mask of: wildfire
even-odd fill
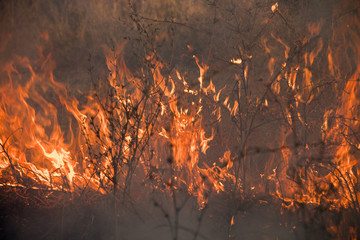
[[[333,39],[328,41],[320,36],[325,22],[306,24],[301,41],[295,42],[287,41],[273,32],[262,39],[264,55],[267,59],[265,66],[266,84],[257,83],[252,72],[252,62],[255,57],[240,48],[241,57],[230,57],[225,63],[236,70],[228,76],[230,83],[221,86],[210,72],[211,66],[202,62],[198,56],[192,56],[193,66],[199,71],[195,79],[188,79],[187,74],[169,67],[155,51],[146,57],[144,66],[137,72],[131,72],[124,57],[125,41],[114,48],[105,48],[108,77],[99,82],[96,89],[83,94],[80,101],[67,85],[56,80],[54,73],[56,66],[51,53],[47,54],[40,48],[38,61],[31,61],[26,57],[14,57],[1,66],[0,109],[0,145],[1,149],[0,170],[1,185],[54,189],[74,192],[88,188],[104,193],[128,190],[133,175],[139,171],[149,179],[154,180],[154,187],[171,190],[186,189],[189,194],[196,196],[200,206],[204,207],[212,191],[219,193],[231,188],[240,193],[256,194],[269,186],[261,187],[259,182],[264,181],[273,186],[269,193],[293,206],[299,203],[319,205],[326,203],[330,209],[352,208],[360,212],[359,197],[359,153],[360,57],[360,38],[353,29],[333,29]],[[272,143],[262,149],[254,145],[259,141],[252,137],[252,132],[266,124],[262,120],[272,122],[281,122],[275,127],[279,130],[271,136],[263,136]],[[219,156],[211,157],[209,153],[221,140],[217,128],[225,128],[238,147],[228,146],[220,150]],[[337,103],[321,108],[316,105],[325,104],[321,101],[322,74],[334,80],[329,81],[333,95],[327,96],[329,103],[336,95]],[[258,177],[246,176],[246,172],[256,172],[250,167],[253,155],[259,154],[266,151],[265,163],[256,169]],[[340,64],[345,59],[352,66],[343,74]],[[328,64],[317,72],[318,60],[324,58]],[[358,30],[360,23],[358,17],[352,17],[351,25]],[[279,12],[277,2],[270,7],[273,13]],[[352,50],[352,55],[341,52],[340,47]],[[42,38],[49,42],[49,35],[43,32]],[[250,87],[257,90],[249,91]]]
[[[152,55],[146,59],[157,67],[152,69],[152,77],[155,84],[153,89],[142,88],[142,80],[133,76],[121,56],[121,52],[125,45],[121,44],[115,51],[107,50],[107,64],[109,71],[108,82],[110,91],[106,97],[98,94],[86,96],[87,102],[83,105],[68,92],[66,86],[54,80],[53,72],[55,65],[50,55],[40,57],[41,68],[36,72],[28,59],[24,58],[7,64],[2,70],[6,73],[8,84],[2,87],[1,110],[1,117],[3,124],[1,130],[1,144],[3,153],[1,164],[2,168],[1,175],[8,185],[16,184],[28,187],[42,187],[60,190],[74,190],[89,187],[104,193],[109,191],[107,184],[117,187],[123,188],[126,180],[119,177],[120,171],[133,171],[130,164],[136,159],[144,165],[145,171],[150,171],[145,163],[147,157],[133,149],[145,148],[155,127],[154,122],[145,119],[152,116],[155,121],[159,113],[173,116],[162,123],[171,125],[167,131],[162,127],[158,134],[163,137],[160,141],[162,146],[171,145],[170,153],[174,161],[172,168],[180,175],[172,177],[179,183],[186,183],[190,192],[199,197],[199,203],[206,202],[205,193],[213,188],[217,191],[224,190],[223,183],[230,176],[227,172],[231,167],[230,152],[225,153],[224,158],[225,170],[216,166],[211,167],[200,161],[200,154],[205,155],[214,134],[214,130],[209,134],[203,128],[203,97],[207,97],[219,100],[221,91],[217,92],[212,82],[205,87],[204,77],[208,67],[195,58],[200,71],[198,90],[192,89],[178,71],[174,80],[169,76],[164,76],[160,73],[165,66]],[[157,110],[149,115],[138,115],[148,112],[150,105],[145,105],[145,101],[157,104]],[[67,118],[68,126],[62,126],[59,122],[59,110]],[[192,100],[182,102],[180,107],[178,94],[187,94]],[[20,74],[19,67],[27,68],[29,74]],[[219,105],[216,110],[219,121],[221,113]],[[223,105],[230,109],[230,105],[225,101]],[[236,104],[231,111],[236,111]]]

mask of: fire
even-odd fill
[[[208,134],[203,127],[204,120],[203,115],[204,103],[205,99],[215,99],[218,103],[220,96],[221,90],[217,93],[214,85],[211,80],[205,87],[204,78],[209,66],[201,64],[198,58],[194,56],[195,62],[199,69],[199,75],[198,79],[199,85],[198,89],[190,89],[188,84],[184,77],[176,70],[177,79],[169,77],[165,77],[160,74],[163,65],[158,63],[154,63],[158,68],[153,71],[155,81],[164,93],[167,98],[167,103],[163,102],[163,106],[167,106],[164,112],[171,116],[168,121],[170,126],[167,130],[162,126],[159,134],[170,144],[169,156],[167,160],[174,175],[170,180],[170,186],[177,188],[185,185],[189,192],[197,197],[200,206],[204,207],[211,191],[214,190],[217,192],[225,190],[223,182],[232,177],[228,172],[232,165],[229,151],[225,152],[225,156],[218,161],[227,168],[221,168],[214,164],[211,168],[206,162],[201,160],[201,157],[206,155],[214,136],[214,128]],[[212,114],[218,115],[216,120],[220,121],[221,115],[221,111],[220,107],[216,107]],[[179,95],[185,96],[180,99]],[[229,107],[225,102],[224,106]]]
[[[62,90],[61,86],[54,84],[52,72],[55,64],[51,59],[51,55],[46,56],[42,56],[42,64],[38,73],[27,58],[16,58],[16,62],[11,62],[4,65],[2,71],[6,73],[7,79],[7,84],[4,84],[1,89],[1,110],[0,114],[2,123],[1,129],[2,143],[3,151],[7,151],[7,155],[2,158],[2,165],[12,169],[14,173],[11,183],[15,183],[22,185],[27,184],[19,177],[30,177],[35,182],[28,182],[32,185],[36,185],[49,184],[49,187],[59,188],[58,184],[65,185],[69,188],[71,188],[69,184],[74,176],[73,162],[69,156],[69,151],[65,150],[71,146],[64,141],[64,135],[59,124],[57,116],[58,110],[56,106],[47,98],[41,94],[49,91],[53,91],[58,93]],[[52,178],[60,178],[57,183]],[[24,70],[25,74],[19,72]]]
[[[274,14],[276,10],[277,12],[278,8],[278,2],[277,2],[271,6],[271,9]]]
[[[43,56],[41,52],[38,64],[31,63],[29,59],[18,57],[14,60],[3,65],[2,71],[7,83],[1,87],[1,145],[3,154],[1,163],[2,177],[9,184],[67,190],[73,191],[79,188],[89,187],[97,189],[104,193],[110,190],[104,185],[109,181],[115,189],[119,183],[122,188],[128,176],[133,169],[129,166],[135,157],[143,166],[144,171],[149,172],[150,165],[145,164],[147,156],[133,150],[134,145],[144,140],[143,147],[149,143],[153,130],[161,137],[158,141],[162,146],[170,145],[168,160],[174,175],[170,180],[173,187],[185,184],[189,192],[197,196],[200,204],[206,203],[209,192],[213,190],[217,192],[224,191],[226,182],[234,184],[236,178],[233,169],[234,162],[231,151],[225,151],[222,157],[212,164],[203,161],[214,138],[214,129],[204,129],[206,101],[211,100],[213,108],[209,113],[216,116],[216,122],[220,123],[225,108],[230,116],[237,116],[241,106],[237,99],[231,100],[228,95],[224,100],[220,95],[226,86],[217,91],[212,79],[208,81],[206,77],[209,67],[194,56],[195,62],[199,70],[198,88],[191,87],[183,75],[176,70],[174,75],[163,75],[164,64],[154,55],[146,58],[154,67],[151,72],[155,87],[147,89],[150,85],[143,85],[142,80],[130,72],[121,56],[125,43],[112,50],[106,49],[106,61],[109,72],[107,80],[109,85],[111,99],[107,99],[100,95],[86,95],[87,102],[81,106],[78,100],[70,95],[65,85],[55,81],[53,73],[56,66],[50,54]],[[280,167],[275,167],[267,179],[276,182],[276,196],[289,201],[293,196],[296,201],[320,204],[321,196],[316,195],[314,189],[318,183],[324,195],[330,186],[320,182],[320,178],[329,182],[342,193],[343,197],[330,198],[334,207],[359,207],[356,201],[358,197],[354,187],[357,182],[357,158],[349,153],[353,147],[359,148],[357,143],[351,143],[349,139],[335,136],[340,132],[346,136],[359,127],[358,122],[354,121],[346,125],[340,122],[329,126],[331,115],[338,115],[345,119],[354,119],[358,117],[355,107],[360,103],[358,97],[360,71],[358,67],[346,84],[339,109],[335,112],[327,111],[324,115],[322,141],[341,141],[331,164],[324,162],[318,163],[329,172],[324,176],[315,167],[298,173],[289,173],[297,167],[291,148],[286,147],[291,131],[284,129],[281,149],[283,162]],[[334,52],[329,45],[326,49],[322,39],[318,39],[313,49],[303,54],[303,66],[299,62],[287,67],[286,60],[282,65],[287,85],[294,94],[294,103],[284,110],[284,115],[288,125],[293,129],[296,118],[306,127],[306,120],[297,108],[302,104],[309,104],[315,96],[312,67],[321,51],[327,50],[327,57],[331,75],[337,78]],[[155,119],[159,116],[163,116],[167,119],[159,122],[170,127],[158,126],[138,119],[136,114],[148,112],[148,105],[143,105],[144,100],[157,104],[156,114],[147,116]],[[290,47],[280,38],[272,35],[273,39],[283,47],[285,60],[290,57]],[[280,74],[270,86],[274,94],[281,95]],[[308,29],[312,38],[316,38],[321,28],[321,24],[309,24]],[[298,195],[295,185],[286,178],[290,175],[295,182],[302,181],[303,195]],[[244,66],[244,77],[247,81],[248,66],[240,59],[233,58],[230,62]],[[275,60],[270,56],[268,68],[270,77],[275,75]],[[59,118],[59,110],[67,117],[68,126],[64,127]],[[158,151],[159,161],[153,165],[158,166],[165,159],[164,152]],[[266,54],[272,54],[271,46],[264,40]],[[268,99],[264,97],[263,102],[256,101],[267,107],[271,107]],[[127,172],[123,179],[116,180],[121,171]],[[290,190],[280,189],[283,184],[291,185]],[[354,44],[353,49],[360,53],[360,47]],[[154,94],[152,98],[146,97],[152,90]],[[121,130],[112,121],[125,128]],[[114,136],[114,131],[120,131],[118,136]],[[49,40],[45,33],[43,38]],[[308,144],[304,151],[308,151]],[[162,94],[156,95],[159,90]]]
[[[147,52],[139,69],[129,70],[125,52],[128,43],[124,42],[112,47],[104,47],[107,76],[95,83],[88,92],[74,93],[66,83],[58,81],[55,76],[56,64],[51,53],[45,53],[44,48],[39,47],[38,59],[16,56],[1,64],[0,74],[2,83],[0,90],[0,147],[1,151],[0,168],[1,185],[75,192],[89,188],[102,194],[114,193],[115,198],[125,197],[130,194],[132,181],[141,182],[142,186],[173,193],[185,189],[187,194],[195,196],[200,208],[205,207],[212,193],[227,192],[238,198],[254,197],[265,193],[279,199],[289,208],[295,208],[303,203],[312,206],[326,206],[329,210],[352,209],[360,213],[358,188],[359,184],[360,74],[360,38],[357,33],[360,21],[357,15],[346,20],[350,27],[334,26],[331,39],[324,38],[322,29],[326,24],[325,20],[305,24],[301,32],[291,31],[301,40],[291,41],[272,30],[268,35],[257,34],[264,47],[259,46],[266,61],[259,61],[251,52],[249,47],[239,47],[239,54],[224,57],[223,65],[232,70],[223,79],[217,78],[214,65],[203,60],[189,44],[191,64],[196,70],[196,77],[166,63],[156,51]],[[279,15],[283,18],[277,2],[271,6],[272,17]],[[157,41],[169,41],[170,37],[165,33],[153,39]],[[257,74],[254,68],[257,64],[265,66],[263,72]],[[48,33],[42,33],[40,37],[45,42],[51,41]],[[6,48],[6,42],[0,45],[0,50]],[[230,226],[234,225],[234,214],[231,219]],[[320,66],[325,61],[328,65]],[[264,128],[268,124],[275,124]]]
[[[163,137],[160,142],[164,147],[168,142],[171,146],[170,152],[173,162],[171,168],[178,173],[173,177],[174,185],[186,183],[189,192],[197,196],[200,204],[204,204],[207,200],[206,195],[213,189],[218,192],[224,190],[225,179],[233,177],[228,173],[232,166],[231,154],[228,150],[219,161],[224,166],[220,168],[216,163],[211,167],[199,159],[206,154],[214,137],[214,128],[208,132],[203,128],[204,120],[202,116],[204,98],[214,99],[219,103],[221,90],[217,92],[211,80],[209,84],[205,83],[204,79],[208,66],[201,64],[198,58],[194,57],[200,73],[198,78],[199,89],[191,89],[183,76],[176,70],[176,77],[162,75],[163,64],[152,55],[146,59],[153,64],[152,75],[155,85],[150,89],[129,71],[121,54],[125,44],[121,44],[113,50],[106,48],[106,61],[109,72],[107,80],[109,85],[107,95],[90,94],[84,97],[88,101],[81,106],[77,99],[71,96],[64,84],[55,81],[53,73],[55,65],[50,53],[47,57],[40,55],[40,70],[26,58],[16,58],[17,62],[10,62],[2,69],[6,74],[9,84],[2,86],[1,117],[3,124],[1,130],[3,154],[1,163],[2,169],[1,175],[9,185],[16,184],[28,187],[40,187],[72,191],[89,187],[104,193],[111,191],[107,185],[117,188],[125,188],[130,175],[134,170],[131,165],[134,160],[143,165],[144,171],[149,171],[146,161],[147,156],[135,149],[145,149],[156,128],[154,124],[157,117],[171,114],[171,118],[167,119],[163,124],[170,124],[168,131],[161,127],[158,134]],[[226,99],[223,105],[235,114],[238,108],[237,101],[232,108]],[[67,118],[68,126],[60,125],[59,110]],[[219,122],[221,117],[221,107],[217,106],[214,111]],[[179,99],[179,94],[187,94],[192,101]],[[155,112],[148,112],[150,105],[145,103],[156,104]],[[24,75],[17,69],[21,67],[27,69],[29,73]],[[5,178],[11,170],[11,179]],[[148,122],[147,118],[152,118],[153,122]]]
[[[288,91],[288,107],[283,111],[288,126],[282,129],[281,158],[281,168],[277,167],[273,170],[273,174],[269,177],[276,182],[276,195],[292,206],[298,203],[312,204],[321,206],[325,205],[332,209],[349,208],[359,212],[359,192],[355,189],[359,182],[358,173],[359,162],[358,157],[358,140],[354,138],[360,126],[357,119],[360,117],[358,109],[360,102],[359,94],[360,90],[359,80],[360,53],[359,36],[347,28],[334,29],[334,41],[348,47],[355,53],[351,56],[341,54],[336,46],[328,42],[327,48],[324,41],[319,35],[324,22],[320,22],[306,25],[310,36],[304,39],[304,44],[312,43],[312,48],[302,54],[303,61],[283,66],[285,71],[283,77],[287,83]],[[313,100],[318,97],[318,90],[316,90],[314,65],[321,54],[325,54],[328,64],[329,77],[345,83],[343,91],[338,92],[338,101],[336,110],[327,109],[323,113],[323,122],[321,128],[322,133],[319,142],[307,143],[302,145],[297,132],[297,128],[309,129],[310,125],[300,106],[311,106]],[[346,62],[350,57],[354,67],[351,74],[343,75],[339,65],[345,58]],[[291,51],[281,39],[273,35],[273,38],[285,48],[285,58],[289,59]],[[275,94],[281,95],[280,84],[277,82],[272,84],[272,89]],[[358,17],[351,17],[351,21],[355,29],[360,26]],[[264,40],[264,48],[269,55],[272,50],[268,43]],[[273,60],[272,57],[269,61],[269,72],[273,75]],[[338,36],[348,35],[352,40],[349,42],[339,38]],[[320,152],[314,152],[317,145]]]

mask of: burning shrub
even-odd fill
[[[0,50],[6,58],[1,58],[0,117],[0,172],[1,186],[46,191],[58,191],[72,195],[94,193],[105,196],[112,196],[115,238],[118,234],[120,202],[133,206],[147,198],[165,219],[174,239],[180,238],[180,229],[195,239],[200,236],[200,226],[212,200],[223,197],[228,206],[224,219],[227,226],[226,235],[231,239],[237,214],[245,212],[249,202],[275,204],[281,203],[284,211],[297,213],[305,228],[321,228],[334,238],[356,237],[359,212],[359,151],[360,147],[359,124],[360,86],[359,7],[355,8],[345,1],[342,7],[332,3],[321,8],[313,1],[268,2],[252,1],[203,1],[187,12],[190,1],[179,4],[172,0],[163,5],[150,5],[143,1],[117,1],[113,3],[90,1],[89,7],[80,0],[67,4],[30,4],[30,8],[37,11],[51,12],[55,19],[46,27],[42,25],[36,40],[37,54],[21,52],[22,57],[8,52],[14,49],[12,39],[20,39],[21,34],[11,30],[0,32],[2,38]],[[83,46],[94,46],[89,62],[88,75],[76,73],[78,69],[71,66],[84,56]],[[194,229],[182,225],[181,216],[186,210],[193,196],[197,218]],[[108,39],[103,39],[105,25],[112,25]],[[49,18],[44,13],[25,24]],[[8,9],[16,8],[16,3],[7,5]],[[70,84],[62,78],[73,78]],[[14,23],[22,22],[13,15]],[[83,69],[83,61],[77,68]],[[57,15],[61,24],[55,21]],[[112,27],[120,25],[120,30]]]

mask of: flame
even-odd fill
[[[232,63],[240,65],[242,63],[242,59],[240,58],[236,59],[234,58],[230,60],[231,63],[232,61]]]
[[[360,126],[358,120],[360,112],[356,110],[360,103],[360,86],[359,82],[360,70],[360,53],[359,36],[347,28],[334,29],[334,42],[338,35],[337,44],[330,44],[326,47],[325,42],[319,36],[323,23],[319,22],[306,25],[310,35],[305,41],[314,43],[312,48],[303,54],[302,63],[296,62],[286,68],[282,76],[286,79],[289,88],[288,92],[294,96],[294,101],[289,103],[288,109],[284,110],[284,115],[289,126],[282,128],[281,160],[278,166],[272,169],[273,173],[268,178],[276,184],[276,195],[292,206],[298,203],[306,204],[325,205],[331,209],[351,208],[358,212],[360,208],[358,201],[359,195],[356,187],[359,182],[358,173],[359,164],[357,151],[359,143],[353,136]],[[320,153],[315,154],[309,144],[302,145],[295,140],[291,145],[291,138],[296,139],[294,129],[299,126],[295,121],[301,123],[304,128],[309,128],[308,123],[301,111],[299,106],[310,105],[317,93],[314,89],[315,76],[314,67],[317,59],[324,51],[327,58],[328,67],[326,66],[330,78],[345,82],[343,91],[338,92],[337,109],[325,109],[321,129]],[[350,57],[354,67],[350,75],[345,75],[339,66],[342,61],[349,61]],[[354,51],[353,55],[340,54],[338,48],[340,43]],[[279,84],[276,80],[271,86],[274,94],[281,95]],[[281,39],[273,37],[276,41],[286,48],[285,57],[289,58],[289,50]],[[350,19],[356,29],[360,26],[358,16]],[[272,49],[264,42],[266,52],[270,54]],[[346,35],[352,41],[346,41],[340,37]],[[268,70],[273,74],[272,63]],[[270,163],[268,168],[274,167]],[[274,60],[269,59],[269,64]]]
[[[16,57],[14,61],[3,65],[2,71],[7,73],[7,83],[1,87],[1,104],[0,117],[3,124],[0,130],[2,139],[1,139],[3,150],[9,154],[2,158],[3,173],[10,165],[14,173],[15,178],[10,182],[14,184],[37,186],[45,185],[49,187],[57,189],[65,187],[70,190],[74,188],[71,183],[77,178],[75,171],[76,163],[70,156],[70,150],[74,145],[74,137],[70,126],[70,136],[67,141],[59,123],[58,116],[59,107],[55,105],[53,101],[59,105],[68,97],[64,86],[54,81],[52,72],[55,67],[55,63],[51,60],[51,53],[46,56],[41,55],[40,51],[40,59],[41,67],[37,72],[27,58]],[[16,177],[17,175],[24,177],[26,176],[33,180],[27,182]],[[20,74],[19,67],[28,71],[24,74]],[[55,92],[56,96],[51,99],[49,94],[51,91]],[[66,105],[62,107],[66,110]]]
[[[271,6],[271,10],[274,14],[276,10],[277,12],[278,8],[278,2],[277,2]]]
[[[258,87],[253,72],[252,56],[245,54],[240,57],[228,57],[227,63],[238,70],[229,78],[236,83],[219,87],[218,81],[209,74],[210,67],[194,55],[192,64],[198,71],[193,80],[188,74],[168,67],[156,52],[148,55],[142,68],[136,72],[129,71],[123,53],[126,46],[126,41],[112,48],[104,47],[108,75],[105,81],[100,81],[98,89],[84,93],[81,97],[87,100],[79,101],[67,85],[57,81],[54,72],[56,66],[51,53],[43,55],[41,46],[37,61],[17,56],[1,64],[0,125],[0,177],[2,185],[63,190],[75,192],[80,189],[90,188],[105,194],[116,189],[125,190],[136,168],[153,181],[152,186],[157,189],[175,191],[185,188],[189,194],[196,196],[200,207],[205,207],[211,192],[233,191],[241,193],[248,191],[252,196],[264,191],[294,207],[298,204],[326,205],[331,209],[351,208],[360,211],[358,199],[359,169],[358,152],[360,145],[356,134],[359,130],[360,80],[360,39],[356,32],[345,29],[335,29],[331,40],[321,39],[324,22],[306,24],[304,36],[299,42],[294,43],[272,33],[263,40],[263,52],[267,57],[264,63],[267,89],[263,97],[259,94],[265,86]],[[268,153],[263,168],[256,169],[256,176],[243,177],[238,169],[255,172],[251,154],[257,155],[262,149],[257,148],[252,152],[252,144],[263,141],[263,135],[257,139],[250,135],[251,131],[262,126],[268,114],[281,123],[275,132],[265,133],[270,147],[265,149]],[[319,103],[321,73],[324,77],[337,81],[332,90],[338,99],[335,105],[319,109],[315,103]],[[230,131],[224,138],[239,146],[216,147],[222,141],[218,129],[222,128],[231,129],[230,123],[241,129],[236,134]],[[324,71],[317,72],[318,62],[325,56],[327,64]],[[271,6],[272,13],[279,13],[278,2]],[[351,20],[355,29],[360,26],[359,20],[355,17]],[[342,62],[350,63],[347,71],[342,71]],[[47,42],[49,37],[48,33],[42,33],[40,37]],[[156,38],[166,40],[170,36],[164,35]],[[239,89],[235,96],[230,94],[234,89]],[[219,150],[218,156],[213,155],[213,149]],[[318,153],[315,149],[316,144],[320,145]],[[310,141],[319,138],[320,143]],[[235,224],[233,215],[230,225]],[[258,182],[265,182],[266,188]],[[352,40],[345,42],[346,36]],[[194,50],[188,45],[192,55]]]
[[[210,144],[214,137],[214,129],[211,130],[211,135],[204,130],[203,125],[204,120],[202,115],[203,109],[203,99],[202,95],[210,96],[218,102],[220,97],[221,90],[217,93],[214,85],[210,79],[208,86],[204,86],[204,79],[208,66],[200,63],[198,58],[194,56],[200,75],[198,78],[199,86],[199,90],[188,89],[188,84],[178,71],[176,73],[178,81],[171,85],[180,85],[179,90],[175,90],[173,94],[167,95],[167,89],[164,85],[161,87],[168,98],[168,107],[171,112],[170,127],[168,131],[162,127],[159,134],[169,142],[171,147],[170,151],[171,155],[170,159],[171,167],[176,174],[171,181],[179,186],[185,184],[189,192],[197,197],[199,205],[204,207],[207,201],[209,191],[214,190],[218,192],[224,190],[224,183],[227,178],[232,176],[226,172],[232,167],[232,163],[230,159],[230,151],[226,152],[224,156],[219,161],[224,163],[226,167],[222,168],[215,165],[211,167],[206,163],[201,161],[201,157],[205,155],[210,146]],[[220,120],[221,114],[220,108],[216,108],[214,112],[218,115],[217,120]],[[185,94],[185,98],[179,98],[177,94]],[[164,79],[164,77],[154,77],[154,79]],[[183,88],[183,93],[178,91]],[[185,99],[192,99],[190,102]]]

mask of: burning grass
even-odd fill
[[[359,202],[359,126],[360,84],[359,7],[345,4],[341,8],[334,2],[307,20],[303,19],[316,9],[316,3],[305,1],[296,4],[304,10],[292,16],[292,5],[280,2],[236,4],[230,1],[202,3],[196,6],[200,11],[181,14],[173,9],[181,9],[188,4],[167,5],[168,13],[158,6],[152,13],[146,4],[129,1],[125,8],[113,3],[119,10],[120,18],[115,23],[122,28],[121,35],[112,34],[105,41],[97,39],[100,30],[92,32],[85,21],[75,24],[56,22],[40,28],[36,44],[28,44],[36,53],[14,53],[11,40],[20,38],[17,30],[4,30],[1,51],[5,58],[1,58],[0,117],[1,178],[2,193],[13,199],[22,198],[19,209],[29,205],[39,206],[40,213],[48,204],[59,220],[58,209],[83,209],[79,215],[88,219],[87,210],[93,204],[106,206],[104,211],[111,213],[106,219],[112,225],[86,235],[86,229],[99,225],[87,220],[80,224],[79,238],[93,238],[104,231],[103,239],[119,238],[122,231],[131,234],[119,226],[127,224],[122,214],[125,209],[133,209],[131,213],[143,219],[136,206],[146,207],[151,202],[153,212],[162,217],[170,238],[209,238],[202,233],[203,216],[216,218],[215,210],[224,211],[222,238],[236,238],[240,235],[236,219],[251,209],[251,203],[263,207],[265,213],[274,205],[281,214],[277,217],[291,234],[306,234],[299,237],[309,239],[308,234],[325,238],[354,239],[358,236]],[[65,19],[73,23],[80,19],[97,19],[107,25],[111,19],[101,11],[95,11],[94,4],[107,13],[115,14],[106,3],[93,3],[79,12],[82,1],[57,6],[35,3],[31,6],[38,11],[43,7],[54,12],[67,12]],[[77,43],[93,43],[96,47],[86,58],[88,62],[77,65],[87,74],[71,75],[75,69],[64,64],[76,50]],[[57,48],[70,39],[71,52]],[[82,82],[71,84],[62,79],[70,76]],[[59,238],[67,239],[66,231],[62,225]],[[196,219],[188,226],[183,215]],[[5,9],[16,9],[17,5],[8,4]],[[41,14],[33,22],[47,17]],[[16,206],[10,216],[20,211]],[[292,216],[297,216],[295,223],[291,223]],[[5,201],[3,209],[7,209],[9,203]],[[200,12],[205,20],[197,19]],[[222,197],[225,205],[218,204]],[[15,23],[19,20],[10,14]],[[49,231],[51,236],[59,231]]]

